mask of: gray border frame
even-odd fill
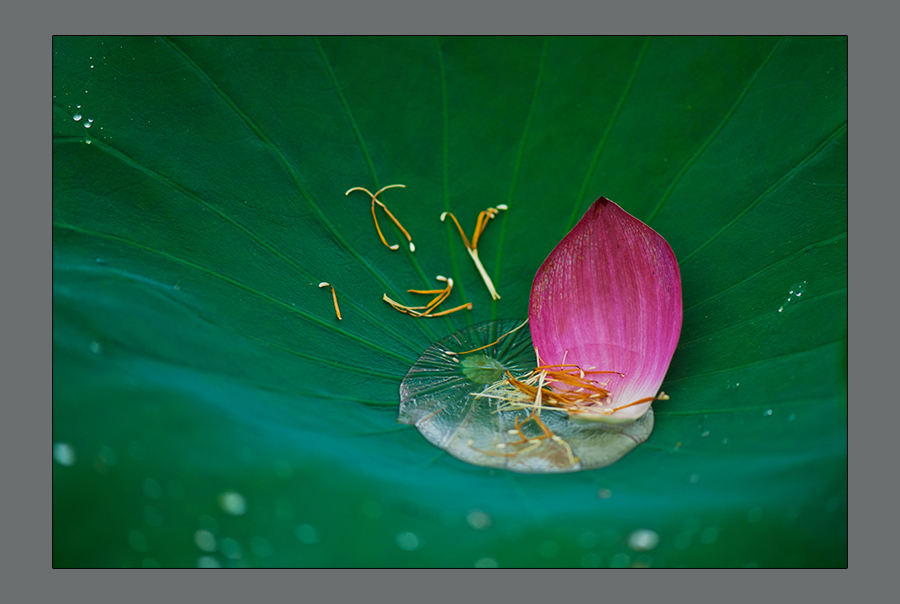
[[[7,336],[4,382],[8,387],[3,425],[4,474],[14,479],[4,487],[4,591],[15,601],[110,601],[208,600],[223,602],[279,598],[332,602],[384,600],[473,601],[543,601],[624,596],[645,600],[755,601],[763,600],[844,601],[868,592],[889,593],[886,572],[897,521],[889,514],[896,472],[878,445],[890,442],[887,430],[895,424],[881,410],[894,407],[875,378],[895,370],[888,348],[896,323],[878,324],[887,313],[884,279],[877,279],[895,236],[887,232],[897,211],[885,179],[894,176],[896,119],[885,118],[896,101],[892,15],[875,4],[772,0],[728,6],[723,2],[631,3],[621,8],[586,2],[447,2],[428,5],[411,1],[300,3],[242,4],[162,0],[143,7],[85,0],[76,3],[44,2],[8,9],[2,55],[8,83],[4,92],[18,96],[14,111],[4,111],[7,128],[4,178],[10,211],[3,222],[3,264],[6,283],[4,332]],[[527,571],[259,570],[201,575],[199,571],[134,570],[108,571],[52,570],[48,429],[51,424],[52,383],[47,377],[52,354],[50,281],[51,251],[50,137],[34,138],[34,123],[49,129],[51,36],[55,34],[142,33],[462,33],[709,34],[783,33],[849,35],[852,200],[850,271],[855,286],[850,305],[853,310],[849,380],[855,394],[847,407],[873,413],[864,429],[851,417],[850,569],[845,571],[651,571],[638,577],[634,571]]]

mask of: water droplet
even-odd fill
[[[91,126],[91,122],[89,121],[87,122],[85,122],[84,125],[85,128],[90,128]]]
[[[227,514],[238,516],[243,515],[247,510],[247,503],[243,496],[239,493],[232,491],[227,491],[219,494],[218,501],[220,506]]]
[[[699,480],[699,474],[693,474],[688,478],[689,483],[694,484],[698,482]]]
[[[94,67],[93,63],[91,66],[90,64],[90,68],[93,69]]]
[[[759,507],[754,507],[749,510],[747,514],[747,522],[752,524],[760,521],[763,515],[763,509]]]
[[[149,548],[147,539],[144,534],[133,529],[129,534],[128,538],[128,542],[131,548],[140,553],[146,552]]]
[[[153,478],[148,477],[144,479],[142,486],[142,490],[146,496],[152,499],[159,499],[161,495],[161,487],[159,483]]]
[[[200,529],[194,532],[194,542],[199,549],[205,552],[215,552],[217,547],[215,535],[211,532],[204,529]]]
[[[467,514],[466,519],[469,525],[478,530],[484,530],[490,527],[492,523],[491,516],[479,509],[473,509]]]
[[[769,416],[773,415],[773,410],[771,409],[767,409],[764,413],[765,416]]]
[[[629,566],[631,559],[629,555],[624,553],[620,553],[613,556],[610,561],[609,566],[611,568],[626,568]]]
[[[595,552],[586,552],[582,557],[580,561],[580,568],[596,568],[600,567],[602,563],[602,559],[601,555]]]
[[[206,530],[215,535],[218,531],[218,522],[214,518],[210,516],[205,514],[201,514],[198,518],[198,524],[199,528]]]
[[[483,557],[476,561],[473,568],[499,568],[499,565],[496,560],[490,557]]]
[[[653,549],[659,544],[659,536],[655,531],[648,529],[639,529],[634,531],[629,535],[627,540],[629,548],[636,551],[648,551]]]
[[[274,552],[270,542],[264,537],[260,535],[256,535],[251,538],[249,546],[251,551],[254,556],[262,558],[271,556]]]
[[[101,447],[98,457],[102,461],[104,465],[111,467],[116,465],[117,457],[115,451],[110,447],[105,445]]]
[[[185,495],[185,490],[183,484],[179,481],[174,479],[167,482],[166,489],[167,493],[170,498],[177,500],[183,499]]]
[[[276,475],[282,478],[290,478],[292,474],[292,466],[288,461],[279,459],[274,462],[274,471]]]
[[[79,113],[77,113],[73,115],[73,120],[76,121],[76,122],[81,120],[83,116]]]
[[[808,282],[804,281],[799,283],[794,284],[789,291],[786,299],[782,305],[778,310],[778,312],[782,312],[786,306],[796,298],[799,298],[803,293],[807,283]]]
[[[295,527],[295,536],[300,542],[306,545],[312,545],[319,542],[319,535],[317,530],[312,525],[306,524],[300,524]]]
[[[701,438],[705,438],[710,436],[710,431],[706,430],[708,431],[704,431],[700,436]]]
[[[78,109],[80,109],[82,107],[80,104],[75,107]]]
[[[447,509],[440,512],[440,520],[441,524],[449,528],[457,527],[460,523],[460,517],[450,509]]]
[[[147,505],[144,509],[144,519],[147,524],[153,527],[160,527],[163,523],[163,519],[161,513],[158,509],[151,505]]]
[[[95,341],[91,341],[89,345],[89,348],[92,353],[97,354],[101,354],[103,350],[102,346],[99,342]]]
[[[788,522],[792,522],[798,518],[801,514],[802,506],[798,505],[791,508],[785,515],[785,520]]]
[[[55,443],[53,446],[53,459],[58,463],[64,466],[70,466],[74,464],[76,460],[76,455],[72,446],[66,443]]]
[[[200,556],[197,561],[197,568],[220,568],[221,566],[218,560],[211,556]]]
[[[136,461],[142,461],[145,457],[145,451],[144,447],[140,442],[136,441],[132,441],[128,446],[129,455]]]
[[[598,536],[594,533],[589,531],[583,533],[579,536],[577,541],[579,546],[585,549],[592,549],[597,545],[598,541]]]
[[[703,544],[709,545],[714,543],[718,538],[719,534],[719,530],[715,527],[710,527],[703,530],[700,535],[699,540]]]
[[[722,439],[722,444],[724,445],[729,443],[730,441],[731,440],[727,437],[726,437]]]
[[[560,545],[555,541],[549,540],[542,543],[539,547],[539,552],[542,557],[547,558],[552,558],[556,556],[560,553],[561,549]]]
[[[293,506],[289,501],[283,500],[279,500],[275,502],[276,515],[280,520],[291,521],[294,517],[294,510]]]
[[[256,455],[250,447],[246,446],[242,446],[237,449],[235,454],[237,459],[244,464],[249,464],[253,463],[256,459]]]
[[[367,517],[371,519],[377,519],[382,516],[383,512],[381,504],[376,501],[372,500],[368,500],[363,503],[363,514]]]
[[[788,422],[792,422],[796,419],[796,415],[797,414],[793,413],[789,415],[787,419]]]
[[[695,518],[689,518],[682,523],[682,531],[688,534],[692,534],[696,532],[700,527],[700,523],[699,519]]]
[[[598,492],[598,497],[602,499],[608,499],[610,498],[612,494],[610,490],[603,488],[605,489],[600,489]]]
[[[414,551],[420,548],[421,545],[419,537],[414,533],[410,532],[402,532],[397,534],[395,538],[397,544],[403,551]]]
[[[240,559],[242,555],[242,551],[239,543],[235,539],[228,537],[222,539],[219,545],[222,553],[225,557],[233,560],[236,559]]]

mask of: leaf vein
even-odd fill
[[[813,160],[826,148],[847,129],[847,122],[845,121],[809,154],[795,166],[770,186],[752,202],[742,209],[738,214],[704,242],[685,256],[681,261],[682,265],[690,260],[710,245],[724,233],[740,221],[764,200]]]
[[[234,279],[206,267],[117,235],[95,231],[64,223],[55,223],[53,227],[66,229],[83,234],[121,243],[157,255],[166,259],[206,274],[261,298],[269,303],[295,313],[317,326],[348,338],[376,351],[407,363],[412,363],[411,359],[349,332],[272,296],[264,293]]]
[[[631,73],[622,91],[605,130],[598,144],[570,214],[565,231],[570,231],[574,225],[581,205],[594,172],[605,147],[611,132],[631,91],[638,72],[643,62],[652,38],[647,36],[635,62]]]
[[[688,161],[681,168],[667,188],[645,222],[649,224],[654,220],[680,181],[709,146],[730,120],[744,100],[758,77],[770,62],[785,40],[781,37],[750,78],[728,112]]]

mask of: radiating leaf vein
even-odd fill
[[[813,353],[817,353],[826,348],[839,344],[843,344],[843,340],[835,340],[804,350],[792,352],[760,359],[745,364],[733,366],[705,373],[698,373],[665,380],[663,387],[689,380],[711,377],[735,372],[736,371],[750,368],[772,362],[781,361]]]
[[[588,187],[611,132],[617,120],[633,86],[637,74],[643,62],[651,41],[651,37],[647,36],[635,62],[630,75],[621,93],[604,132],[601,137],[585,176],[569,217],[565,231],[570,231],[574,225],[580,208]]]
[[[129,156],[104,141],[94,141],[96,147],[160,183],[171,188],[206,208],[216,216],[243,232],[253,241],[312,281],[319,281],[317,277],[264,240],[251,230],[229,216],[214,205],[206,201],[175,181],[151,169],[144,166]],[[376,323],[383,320],[374,314],[364,305],[357,302],[350,296],[342,292],[341,301]],[[388,335],[408,348],[412,352],[418,352],[406,338],[402,338],[391,330],[384,330]],[[54,142],[64,143],[71,142],[84,143],[81,139],[66,138],[54,139]]]
[[[206,267],[139,243],[120,236],[81,228],[74,225],[59,223],[54,223],[54,227],[70,230],[83,234],[121,243],[164,258],[176,263],[193,269],[213,277],[256,296],[276,306],[297,314],[306,320],[324,329],[348,338],[376,351],[407,363],[413,363],[414,359],[406,357],[336,326],[302,310],[229,277]]]
[[[526,140],[532,124],[543,77],[549,42],[549,37],[545,36],[534,85],[533,94],[515,159],[509,191],[506,203],[508,207],[512,206]],[[508,220],[508,214],[504,214],[500,226],[493,280],[498,283],[502,256],[502,252],[506,235]],[[491,319],[495,321],[499,306],[497,300],[492,300]]]
[[[783,258],[770,264],[737,282],[714,294],[685,308],[683,312],[686,314],[704,304],[717,299],[736,288],[750,281],[772,269],[788,264],[794,261],[799,257],[815,249],[844,241],[847,237],[847,233],[844,232],[840,234],[830,238],[806,245],[802,248]]]
[[[741,220],[767,197],[779,188],[812,161],[847,129],[847,122],[845,121],[809,154],[795,166],[770,186],[752,202],[748,204],[730,221],[710,237],[702,244],[686,255],[681,261],[682,266],[709,246],[725,232]]]
[[[269,147],[288,173],[299,192],[319,219],[327,228],[338,242],[389,292],[396,295],[395,289],[369,260],[357,252],[334,226],[324,213],[319,205],[306,189],[293,165],[282,151],[274,142],[230,97],[188,54],[170,40],[165,39],[169,45],[191,68],[198,76],[210,86],[235,113],[257,136],[265,145]]]
[[[673,191],[680,181],[723,129],[746,97],[758,77],[770,62],[784,41],[782,36],[768,54],[754,73],[747,82],[730,109],[697,150],[676,175],[667,188],[645,222],[649,224],[654,220]]]

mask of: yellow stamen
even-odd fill
[[[332,293],[335,311],[337,316],[338,320],[342,320],[342,319],[337,299],[335,290],[333,286],[326,282],[322,282],[319,284],[319,288],[330,287]]]
[[[645,397],[647,398],[640,399],[631,403],[614,408],[611,412],[615,412],[625,408],[644,403],[656,400],[656,397]]]
[[[463,309],[472,310],[472,303],[467,303],[456,307],[436,313],[431,313],[424,316],[434,317],[438,317],[453,313]]]
[[[380,194],[386,189],[398,187],[405,188],[404,184],[395,184],[386,186],[380,189],[374,194],[362,187],[355,187],[348,190],[345,194],[345,196],[354,191],[362,191],[366,193],[370,196],[372,201],[371,210],[374,222],[380,239],[385,246],[392,250],[398,250],[400,246],[396,244],[392,245],[388,244],[380,228],[375,211],[375,205],[378,204],[402,232],[409,242],[409,248],[411,252],[415,252],[415,247],[408,232],[397,219],[377,197]]]
[[[500,295],[497,292],[491,280],[483,266],[478,256],[477,245],[478,241],[488,222],[498,214],[500,210],[508,210],[506,204],[500,204],[496,208],[492,207],[479,213],[474,232],[470,243],[456,217],[451,212],[443,212],[440,218],[443,223],[448,215],[453,220],[457,227],[463,240],[464,245],[483,279],[493,299],[500,299]]]
[[[449,295],[453,287],[453,280],[439,275],[437,275],[436,280],[447,282],[447,287],[440,290],[408,290],[409,293],[426,294],[437,294],[427,305],[421,306],[410,306],[402,304],[391,299],[384,293],[383,300],[387,302],[396,310],[415,317],[438,317],[442,316],[465,309],[471,310],[473,304],[467,303],[454,308],[435,313],[434,311]]]
[[[491,343],[468,351],[460,352],[446,351],[446,354],[451,355],[459,355],[466,354],[484,349],[492,346],[498,343],[505,337],[509,335],[522,328],[528,321],[527,318],[523,323],[513,329],[508,331],[499,337],[498,339]]]

